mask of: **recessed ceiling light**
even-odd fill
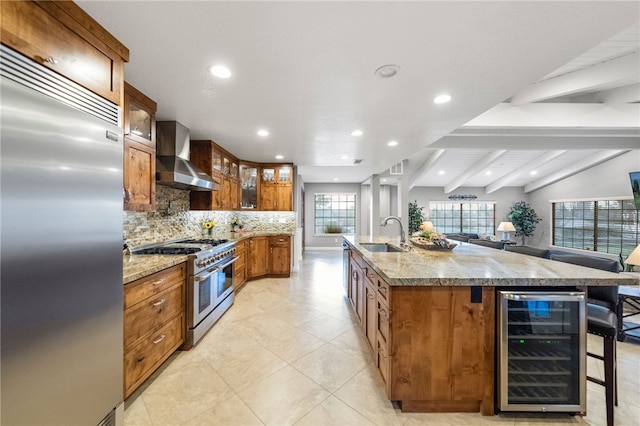
[[[376,68],[375,74],[382,78],[389,78],[394,76],[399,72],[400,68],[399,66],[393,64],[390,64],[379,67],[377,70]]]
[[[440,95],[435,98],[434,99],[434,103],[439,103],[437,104],[445,103],[449,102],[451,100],[451,96],[447,94],[444,94]]]
[[[332,179],[335,181],[338,181],[340,179],[336,177],[337,178]]]
[[[492,174],[493,173],[489,170],[490,171],[486,171],[485,174],[486,176],[487,174],[487,176]]]
[[[398,144],[398,142],[394,140],[387,142],[387,145],[391,147],[399,145]]]
[[[535,175],[538,173],[536,172],[538,171],[534,170],[530,172],[530,175]]]
[[[441,170],[439,171],[438,172],[439,175],[444,175],[445,173],[445,171],[443,170]]]
[[[386,182],[386,179],[382,178],[384,179],[381,179],[381,182],[384,182],[382,183]]]
[[[257,135],[263,137],[265,137],[269,135],[269,133],[268,131],[264,129],[261,129],[257,131]]]
[[[351,133],[352,136],[361,136],[363,135],[363,131],[362,130],[356,129],[357,130],[353,130]]]
[[[226,67],[222,65],[216,65],[209,68],[210,73],[216,77],[225,79],[230,77],[231,75],[231,71]]]
[[[342,161],[343,160],[346,160],[350,158],[346,155],[345,155],[341,156]]]
[[[285,157],[282,155],[276,155],[275,158],[279,160],[281,160]]]

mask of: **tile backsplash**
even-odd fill
[[[203,223],[205,219],[213,219],[216,224],[214,228],[214,236],[219,236],[231,230],[230,221],[235,217],[245,230],[291,233],[295,231],[295,212],[232,211],[189,211],[189,191],[181,190],[160,185],[156,186],[156,211],[150,212],[137,212],[125,211],[123,215],[123,225],[125,242],[132,247],[181,238],[198,238],[207,236]]]

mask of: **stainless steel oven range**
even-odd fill
[[[239,259],[235,255],[236,242],[222,239],[185,239],[150,245],[132,250],[132,254],[188,255],[187,304],[187,331],[184,349],[194,346],[234,302],[233,283],[235,272],[234,263]]]

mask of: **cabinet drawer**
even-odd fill
[[[125,393],[125,397],[128,396],[139,383],[146,379],[151,372],[180,346],[184,340],[183,316],[179,315],[164,327],[152,334],[137,346],[125,353],[124,362],[124,369],[125,375],[124,379]]]
[[[128,284],[124,288],[124,308],[126,309],[150,297],[155,296],[169,288],[177,284],[181,284],[185,281],[186,267],[186,262],[169,268],[140,279]]]
[[[377,302],[377,325],[378,337],[386,344],[388,343],[390,319],[390,313],[387,307],[382,301],[378,299]]]
[[[376,280],[377,284],[377,288],[379,297],[381,297],[387,305],[388,306],[389,305],[390,295],[390,288],[388,284],[384,281],[382,279],[378,279]]]
[[[124,311],[124,344],[125,350],[129,347],[135,344],[148,333],[162,326],[171,317],[184,310],[185,300],[183,292],[184,287],[181,285],[177,285],[158,294]]]

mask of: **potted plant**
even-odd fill
[[[534,209],[525,201],[518,201],[513,204],[507,217],[513,224],[516,231],[515,236],[521,236],[523,246],[525,243],[525,238],[533,235],[537,224],[541,220],[537,215]]]
[[[420,231],[420,226],[424,219],[422,211],[424,207],[419,207],[416,199],[414,202],[410,202],[409,205],[408,215],[409,215],[408,225],[409,231],[409,235],[413,235],[416,232]]]

